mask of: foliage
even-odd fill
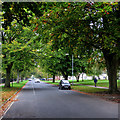
[[[87,60],[88,64],[87,69],[87,74],[91,75],[95,76],[94,75],[98,76],[103,73],[106,73],[106,69],[105,62],[104,58],[103,53],[98,50],[97,50],[93,52],[90,57],[88,61]]]
[[[64,48],[64,50],[70,54],[75,54],[84,52],[84,55],[87,51],[89,53],[88,54],[97,50],[98,49],[103,53],[105,60],[109,78],[110,84],[109,89],[110,87],[110,91],[117,91],[117,85],[116,79],[117,71],[119,64],[120,55],[119,53],[120,47],[119,38],[120,38],[119,34],[119,30],[120,26],[119,27],[120,18],[117,16],[120,16],[120,5],[117,3],[102,3],[98,2],[92,3],[88,2],[84,3],[79,3],[73,2],[75,3],[53,3],[54,7],[48,9],[38,21],[39,23],[37,31],[38,33],[46,35],[40,39],[45,43],[51,41],[53,46],[52,47],[57,50],[60,48]],[[114,63],[113,65],[110,63]]]
[[[40,39],[43,45],[47,43],[52,45],[51,46],[50,51],[55,51],[55,52],[51,58],[51,53],[45,56],[49,57],[47,62],[44,61],[48,59],[43,60],[46,65],[45,64],[46,67],[49,62],[49,68],[51,68],[47,71],[54,73],[55,74],[59,67],[59,71],[61,69],[60,65],[56,67],[56,70],[53,70],[53,66],[56,66],[58,61],[62,62],[63,68],[67,68],[64,66],[68,66],[66,71],[67,75],[70,69],[69,65],[70,61],[71,61],[69,57],[67,58],[68,62],[64,62],[66,57],[62,57],[60,57],[61,61],[57,60],[59,57],[56,59],[55,55],[60,53],[58,52],[60,48],[63,52],[62,56],[63,55],[65,56],[66,53],[69,53],[70,56],[74,55],[75,56],[81,55],[90,56],[92,52],[93,53],[98,50],[103,53],[106,64],[109,80],[109,88],[111,92],[117,91],[117,71],[118,67],[120,64],[120,53],[119,55],[120,45],[119,41],[120,37],[119,32],[120,28],[119,23],[120,25],[120,4],[116,2],[114,3],[110,2],[112,3],[94,2],[95,3],[87,2],[74,2],[70,3],[66,2],[47,3],[43,3],[37,2],[39,3],[26,4],[22,6],[19,6],[23,4],[21,3],[12,3],[8,4],[8,8],[6,7],[6,3],[3,4],[3,8],[5,12],[4,14],[4,18],[7,18],[4,23],[4,28],[6,29],[8,24],[9,26],[12,20],[13,22],[13,18],[18,20],[16,21],[20,22],[23,18],[22,24],[24,25],[27,23],[31,22],[34,26],[33,32],[38,34],[37,39],[37,40]],[[85,66],[86,68],[86,65],[82,64],[81,68]],[[9,14],[9,19],[5,16]],[[18,14],[15,10],[16,10],[19,9],[19,10]],[[13,59],[10,59],[11,64],[12,63]],[[82,61],[84,60],[83,57],[81,57]],[[30,6],[34,6],[31,9]],[[34,20],[36,22],[33,22],[33,18]],[[28,16],[29,20],[27,18]],[[39,56],[39,54],[36,55]],[[15,7],[17,6],[18,8]],[[33,16],[35,17],[30,17]]]
[[[2,44],[3,44],[2,47],[3,50],[2,51],[3,61],[2,59],[3,65],[3,69],[6,69],[6,73],[8,69],[11,73],[11,68],[15,69],[20,72],[24,70],[28,70],[31,66],[35,66],[36,61],[34,60],[39,57],[36,56],[37,50],[37,44],[35,44],[36,36],[34,32],[32,31],[32,27],[25,27],[15,21],[13,21],[11,26],[6,29],[8,30],[4,30],[2,38],[3,39]],[[8,78],[6,77],[7,82],[11,80],[7,80]],[[11,67],[8,66],[11,65]],[[7,73],[6,75],[8,76]]]
[[[80,48],[81,52],[83,50],[81,49],[86,50],[86,47],[89,52],[91,46],[95,47],[93,48],[104,49],[108,49],[112,52],[118,49],[119,51],[119,46],[118,41],[119,35],[118,33],[119,27],[117,26],[119,21],[119,18],[116,16],[120,13],[118,13],[118,4],[116,3],[101,3],[97,2],[93,4],[87,3],[58,3],[54,4],[54,8],[48,9],[42,17],[37,21],[39,21],[38,30],[39,33],[43,33],[46,35],[43,39],[44,43],[45,42],[51,41],[53,43],[53,47],[56,49],[62,47],[64,47],[64,49],[69,50],[69,54],[70,53],[76,50],[76,48],[78,52]],[[108,22],[103,22],[103,18],[109,20],[109,25],[108,27]],[[116,11],[112,11],[114,7],[116,7]],[[118,19],[116,22],[114,22],[116,18],[117,19]],[[111,34],[113,35],[115,36],[111,36]],[[108,36],[109,34],[109,38],[108,40]],[[117,27],[117,29],[113,29],[116,28]],[[108,29],[107,30],[107,31],[104,30]]]
[[[22,25],[26,26],[30,26],[32,17],[34,16],[32,15],[41,16],[43,15],[43,10],[47,9],[46,8],[46,3],[44,2],[3,2],[2,5],[2,9],[4,13],[3,15],[4,19],[3,28],[7,29],[7,26],[11,26],[11,21],[12,23],[15,19],[16,20],[18,24],[19,22],[23,21]]]
[[[2,41],[3,45],[2,47],[3,51],[3,62],[7,64],[3,64],[3,67],[6,68],[8,62],[8,64],[11,62],[16,62],[17,65],[17,62],[22,62],[24,63],[26,61],[29,65],[29,59],[33,56],[32,45],[34,39],[29,39],[33,36],[33,32],[29,29],[31,28],[27,28],[23,27],[19,24],[15,23],[10,29],[9,26],[7,30],[5,30],[4,34],[4,38],[3,38],[4,40]],[[21,60],[21,61],[17,61],[17,60]],[[26,59],[25,57],[26,54]],[[22,61],[23,59],[24,61]]]

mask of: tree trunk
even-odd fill
[[[19,71],[17,71],[17,83],[19,83]]]
[[[10,69],[8,67],[6,70],[6,78],[5,83],[5,87],[10,87]]]
[[[82,83],[84,81],[83,78],[83,72],[82,75]]]
[[[61,71],[63,76],[65,80],[68,80],[68,74],[66,72],[66,74],[62,71]]]
[[[20,76],[21,82],[23,82],[23,77]]]
[[[79,75],[75,78],[77,78],[77,82],[79,82],[79,80],[80,74],[77,74]]]
[[[47,74],[47,79],[46,80],[48,81],[49,74]]]
[[[100,79],[99,74],[98,76],[97,76],[100,81]]]
[[[59,81],[60,79],[60,71],[59,73]]]
[[[68,75],[65,75],[65,80],[68,80]]]
[[[55,75],[53,75],[53,83],[55,83]]]
[[[118,61],[117,57],[115,53],[110,54],[106,51],[103,52],[105,58],[107,70],[108,77],[109,83],[109,91],[110,93],[114,93],[118,92],[117,85],[117,75]]]
[[[75,76],[78,83],[79,79],[78,81],[78,76]]]
[[[67,80],[68,80],[68,75],[65,75],[63,74],[64,79]]]
[[[21,80],[21,74],[19,78],[20,78],[20,82]]]
[[[13,63],[9,63],[11,64],[7,65],[6,72],[6,78],[5,83],[5,87],[10,87],[10,76],[11,70]]]

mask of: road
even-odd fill
[[[68,90],[59,90],[57,86],[52,85],[44,83],[45,82],[38,83],[34,83],[34,81],[29,81],[19,94],[17,95],[16,99],[18,99],[18,101],[14,101],[10,108],[6,113],[3,118],[118,118],[118,105],[119,104],[106,101],[97,97],[87,95],[75,92],[76,91]]]

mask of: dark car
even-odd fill
[[[45,80],[45,78],[40,79],[43,80]]]
[[[32,81],[32,79],[30,78],[27,80]]]
[[[62,89],[60,90],[65,89],[69,89],[70,91],[71,87],[71,86],[68,80],[61,80],[59,84],[59,89]]]

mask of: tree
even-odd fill
[[[42,16],[42,21],[40,18],[39,21],[38,32],[41,33],[45,34],[47,36],[42,40],[45,42],[49,42],[52,38],[53,47],[58,50],[60,46],[61,47],[65,46],[66,50],[70,49],[70,53],[73,53],[73,50],[77,47],[78,51],[84,48],[85,51],[94,50],[98,49],[103,52],[106,63],[106,65],[109,81],[109,90],[111,93],[119,91],[117,89],[117,71],[120,59],[119,48],[120,48],[119,37],[120,39],[119,32],[119,21],[120,21],[118,16],[120,16],[120,7],[119,3],[103,3],[97,2],[95,3],[58,3],[54,4],[54,7],[50,9],[48,8],[47,12]],[[42,24],[42,29],[40,29]]]
[[[91,23],[93,24],[92,27],[93,28],[89,28],[91,31],[92,34],[94,32],[96,34],[94,39],[90,42],[95,42],[94,47],[99,49],[103,52],[106,63],[107,72],[109,81],[109,91],[113,93],[118,91],[117,88],[117,74],[118,64],[120,57],[119,53],[118,53],[120,46],[119,42],[119,38],[120,36],[118,35],[119,33],[119,20],[118,16],[120,15],[120,5],[117,3],[97,3],[93,5],[93,8],[98,5],[99,6],[97,10],[96,15],[92,16],[93,15],[93,11],[89,14]],[[104,11],[102,12],[101,8],[103,8],[106,7],[105,12]],[[99,25],[99,24],[101,24],[100,28]],[[95,22],[97,22],[97,26],[96,24]],[[91,36],[92,35],[88,36],[91,37]],[[117,29],[114,29],[115,28]]]
[[[109,81],[109,90],[111,93],[119,91],[117,89],[117,70],[119,65],[120,67],[120,56],[119,52],[120,48],[119,38],[120,38],[119,34],[120,26],[119,27],[120,22],[119,18],[120,14],[120,4],[118,3],[106,3],[98,2],[90,3],[92,2],[84,3],[86,2],[80,3],[74,2],[72,3],[39,3],[35,3],[26,5],[23,7],[19,6],[18,8],[20,8],[20,13],[16,13],[13,8],[14,4],[10,3],[8,8],[4,7],[2,8],[4,8],[6,12],[5,12],[4,16],[7,14],[14,17],[8,17],[11,18],[15,17],[15,19],[19,18],[21,19],[17,21],[20,21],[25,18],[27,17],[22,17],[27,13],[32,13],[27,11],[34,11],[34,12],[36,16],[36,26],[33,30],[37,33],[39,33],[40,39],[46,43],[52,40],[52,48],[55,49],[63,48],[67,53],[72,54],[73,54],[75,49],[77,49],[78,53],[80,51],[94,51],[98,49],[103,52],[106,63],[106,65]],[[38,12],[40,8],[40,15],[36,14],[35,9],[35,8],[34,8],[30,10],[31,5],[36,6],[36,10]],[[12,19],[9,19],[6,25],[9,23],[11,23]],[[9,68],[12,66],[10,63]],[[21,13],[23,13],[22,16],[21,18]],[[29,10],[26,10],[26,8],[29,9]],[[22,12],[23,10],[26,12]],[[15,13],[14,15],[11,13]]]
[[[3,61],[3,69],[7,70],[6,71],[6,76],[5,87],[10,87],[10,76],[11,70],[14,64],[19,68],[21,68],[17,66],[20,66],[21,62],[23,63],[23,62],[26,63],[25,62],[29,64],[30,66],[30,64],[34,64],[34,61],[33,61],[36,57],[35,52],[35,48],[31,47],[33,46],[35,47],[34,43],[35,37],[34,39],[35,34],[32,32],[31,28],[26,28],[19,24],[15,22],[13,22],[11,27],[9,28],[8,26],[7,30],[5,30],[2,37],[3,41],[2,40],[3,48],[2,46],[3,51],[2,49],[3,53],[2,51],[3,58],[2,63]],[[24,57],[24,61],[22,62],[22,61]],[[26,64],[23,64],[23,66],[26,65]]]
[[[52,51],[51,46],[49,43],[46,45],[45,44],[41,50],[42,51],[40,57],[40,67],[44,68],[45,71],[50,74],[53,75],[53,82],[55,82],[55,76],[58,72],[59,70],[60,72],[65,70],[62,69],[61,71],[61,65],[60,60],[61,62],[61,57],[63,57],[61,53],[56,51]]]
[[[5,29],[7,29],[7,26],[11,26],[11,21],[12,23],[15,19],[17,22],[17,23],[21,22],[22,19],[23,21],[22,25],[26,26],[30,26],[31,24],[30,22],[33,16],[34,15],[39,17],[43,15],[43,10],[45,10],[47,5],[45,2],[3,2],[2,5],[2,10],[4,11],[3,15],[4,19],[4,22],[2,26]]]
[[[29,26],[31,25],[31,21],[34,22],[31,20],[34,15],[41,16],[42,14],[42,9],[45,9],[44,6],[41,9],[41,15],[38,11],[40,10],[39,7],[40,6],[47,4],[45,3],[29,3],[11,2],[4,2],[2,5],[3,15],[4,19],[2,20],[4,21],[2,25],[2,26],[5,30],[6,31],[2,32],[2,36],[3,52],[3,68],[6,69],[6,78],[5,87],[10,87],[10,75],[12,67],[15,61],[20,60],[19,57],[17,60],[16,56],[18,52],[19,56],[22,50],[23,51],[25,50],[29,57],[33,58],[33,56],[36,57],[34,53],[35,51],[33,53],[32,49],[28,49],[31,47],[29,46],[33,47],[34,51],[38,46],[32,44],[34,43],[35,44],[37,40],[36,41],[32,41],[34,40],[30,38],[36,34],[33,35],[32,28],[28,28],[23,27],[27,25]],[[28,35],[27,33],[29,31],[30,35],[23,38],[22,38],[21,33],[23,33],[22,35]],[[25,32],[24,28],[27,29],[27,32]],[[23,47],[21,43],[24,43],[24,45]],[[33,59],[32,62],[34,62]],[[13,22],[16,21],[18,22]],[[31,31],[29,30],[31,29]],[[17,37],[17,41],[16,39]],[[36,39],[35,37],[34,39]],[[18,24],[19,23],[21,24]],[[24,30],[24,33],[23,32]],[[31,44],[33,45],[30,45]]]

